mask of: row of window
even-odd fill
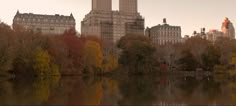
[[[59,20],[47,19],[38,19],[32,18],[34,19],[26,18],[16,18],[17,21],[29,22],[33,22],[31,21],[36,22],[48,22],[55,23],[53,22],[60,23],[75,23],[75,21],[73,20],[62,20],[64,19]]]
[[[166,33],[181,33],[181,31],[156,31],[154,32],[150,32],[153,34],[158,34],[161,33],[159,34]]]
[[[170,34],[167,34],[163,35],[153,35],[155,36],[151,35],[151,37],[156,38],[178,38],[182,36],[179,34],[174,34],[168,35]]]
[[[151,34],[150,36],[155,37],[162,37],[160,38],[165,37],[163,38],[168,37],[166,38],[171,37],[180,37],[181,35],[181,33],[153,33],[155,34]]]
[[[173,43],[179,43],[181,41],[179,40],[158,40],[158,44],[162,44]],[[157,42],[156,41],[156,43],[157,43]]]
[[[181,29],[182,28],[177,28],[165,27],[160,27],[159,30],[160,30],[164,31],[162,30],[171,31],[180,31]]]
[[[42,26],[46,27],[51,26],[64,27],[74,27],[74,25],[70,24],[57,24],[43,23],[28,23],[18,22],[17,24],[21,25],[25,26],[23,25],[32,26],[39,26],[44,27]]]

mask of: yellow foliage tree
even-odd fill
[[[41,48],[37,48],[34,53],[34,56],[33,60],[34,58],[33,68],[35,72],[35,75],[39,76],[50,75],[60,75],[59,71],[58,66],[52,63],[51,64],[50,56],[47,51],[46,51]]]
[[[100,69],[102,68],[103,56],[103,55],[100,44],[98,42],[92,41],[90,41],[90,40],[85,43],[84,53],[83,62],[86,68],[92,69],[97,68],[95,69]]]
[[[111,54],[109,54],[107,59],[107,63],[104,64],[103,69],[103,70],[107,72],[107,71],[111,71],[117,68],[118,66],[118,59],[115,55]]]
[[[236,65],[236,53],[233,54],[231,60],[232,58],[231,63],[232,64]]]

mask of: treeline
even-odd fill
[[[161,62],[169,66],[169,68],[176,68],[177,70],[188,71],[204,70],[205,71],[226,70],[236,68],[234,67],[236,60],[235,62],[236,46],[236,40],[234,39],[230,39],[226,37],[219,37],[215,42],[211,42],[205,39],[198,36],[194,36],[189,39],[185,41],[187,42],[171,45],[158,46],[157,48],[160,52],[157,52],[160,62]]]
[[[10,73],[14,75],[21,76],[39,76],[64,75],[92,74],[106,72],[112,70],[118,66],[117,58],[113,54],[108,54],[105,62],[105,58],[103,56],[102,48],[102,44],[101,40],[96,37],[85,37],[81,36],[81,37],[76,36],[76,32],[73,30],[66,31],[63,35],[58,36],[50,35],[46,36],[39,33],[34,33],[29,31],[25,31],[22,29],[13,30],[7,25],[1,22],[0,27],[0,75],[7,75]]]
[[[170,71],[223,71],[235,69],[236,59],[236,39],[230,39],[226,37],[219,37],[215,42],[211,42],[205,39],[198,36],[194,36],[190,38],[184,42],[175,44],[155,45],[151,43],[147,37],[140,35],[141,36],[135,35],[130,35],[122,38],[118,44],[118,47],[123,50],[120,56],[119,61],[120,65],[122,66],[122,70],[127,70],[125,71],[132,74],[135,73],[147,73],[151,72]]]
[[[66,31],[63,35],[58,36],[54,35],[42,35],[39,33],[35,33],[21,29],[13,30],[7,25],[1,22],[0,27],[0,75],[6,75],[10,73],[19,76],[40,76],[63,75],[99,74],[101,74],[109,72],[131,74],[140,74],[160,72],[166,70],[187,71],[206,70],[204,71],[225,70],[233,68],[236,63],[236,42],[234,39],[230,39],[226,37],[218,38],[215,43],[196,36],[190,38],[183,43],[160,45],[154,45],[148,37],[141,35],[128,35],[121,38],[117,45],[117,52],[106,52],[104,51],[106,47],[112,47],[110,45],[96,37],[92,36],[87,37],[83,36],[78,37],[75,31],[73,30]]]

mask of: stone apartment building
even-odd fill
[[[20,13],[18,10],[13,20],[13,29],[16,29],[17,27],[21,27],[25,29],[25,30],[42,33],[43,34],[48,34],[59,35],[63,34],[66,30],[72,29],[76,29],[75,28],[76,23],[74,18],[72,14],[69,16],[57,15],[59,14],[53,15],[45,15],[29,13]]]
[[[151,40],[153,44],[158,45],[163,45],[171,43],[172,44],[178,43],[182,42],[181,31],[181,27],[179,26],[172,26],[168,24],[167,25],[166,19],[163,19],[163,23],[161,26],[160,24],[156,26],[150,27],[152,28],[147,28],[145,31],[145,36],[148,36]]]

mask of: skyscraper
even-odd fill
[[[120,0],[120,11],[112,11],[111,8],[111,0],[92,0],[92,9],[85,17],[81,23],[81,34],[85,36],[87,36],[91,35],[100,37],[100,38],[107,43],[105,44],[110,46],[114,45],[113,47],[105,48],[105,49],[109,51],[115,47],[115,43],[120,40],[121,37],[129,34],[140,35],[144,35],[144,20],[142,16],[138,13],[137,8],[137,0]]]
[[[137,0],[120,0],[120,11],[112,11],[111,8],[111,4],[112,6],[111,0],[92,0],[92,10],[85,17],[81,23],[81,34],[84,35],[92,35],[97,36],[101,38],[105,38],[112,37],[114,43],[116,43],[121,37],[126,35],[129,34],[143,35],[144,33],[144,20],[142,16],[138,13],[137,8]],[[106,24],[108,25],[103,25]],[[110,31],[105,31],[108,30]]]
[[[92,0],[92,10],[97,11],[95,10],[100,11],[112,11],[112,0]]]
[[[232,22],[226,17],[224,20],[223,24],[222,25],[222,32],[223,32],[225,37],[228,37],[232,39],[235,39],[235,30]]]
[[[137,13],[138,11],[138,5],[137,0],[119,0],[119,8],[120,12],[131,13]]]

